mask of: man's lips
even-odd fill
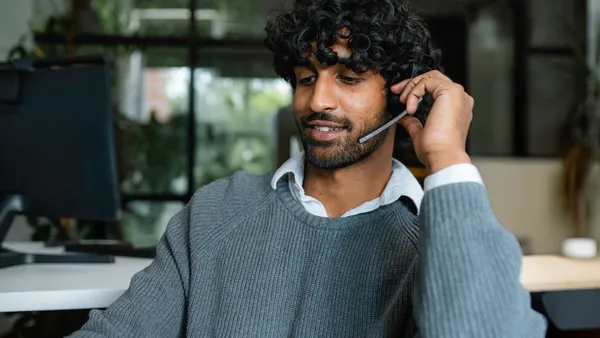
[[[332,129],[328,131],[326,131],[315,129],[310,129],[310,134],[311,136],[314,140],[326,142],[327,141],[331,141],[335,139],[345,132],[345,129]]]
[[[338,129],[345,128],[345,127],[339,124],[333,122],[320,120],[314,120],[316,121],[312,121],[307,124],[309,128],[322,127],[333,128]]]
[[[338,137],[343,133],[348,130],[344,127],[342,125],[327,121],[312,121],[308,126],[307,130],[311,137],[315,140],[325,142],[330,141]]]

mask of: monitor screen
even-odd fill
[[[18,72],[18,103],[14,104],[5,99],[0,103],[0,195],[18,194],[24,197],[26,215],[87,220],[116,220],[119,215],[120,205],[115,153],[113,116],[111,106],[108,62],[102,57],[64,60],[53,65],[50,61],[36,62],[32,68]],[[2,88],[7,88],[6,83],[14,77],[16,73],[4,70],[10,68],[10,64],[2,64],[0,68],[0,80],[4,77]]]

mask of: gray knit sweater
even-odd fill
[[[446,185],[426,192],[419,217],[415,215],[411,206],[401,200],[371,212],[344,218],[323,218],[308,213],[292,196],[284,179],[274,191],[269,184],[272,174],[257,176],[239,173],[230,178],[217,181],[199,190],[187,206],[172,219],[157,249],[157,257],[153,263],[134,277],[128,291],[105,311],[91,311],[88,323],[71,337],[77,338],[130,337],[417,337],[425,338],[468,337],[540,338],[545,336],[546,320],[531,309],[529,294],[519,283],[521,256],[517,242],[495,219],[483,185],[472,183]]]

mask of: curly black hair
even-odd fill
[[[409,77],[432,70],[441,70],[440,62],[441,54],[434,46],[430,35],[422,19],[412,12],[408,0],[295,0],[291,12],[281,12],[267,21],[265,45],[274,53],[273,63],[276,73],[295,87],[296,78],[292,67],[307,64],[309,55],[313,54],[322,65],[343,64],[358,74],[370,71],[381,73],[387,84],[391,85]],[[348,47],[353,51],[349,58],[339,58],[331,48],[335,43],[337,38],[347,39]],[[317,45],[314,51],[312,42]]]

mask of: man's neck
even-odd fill
[[[323,170],[306,163],[305,168],[305,174],[303,186],[306,194],[320,201],[324,206],[329,217],[339,217],[349,210],[353,209],[366,202],[375,199],[381,195],[391,176],[392,172],[392,163],[390,154],[383,152],[376,152],[367,159],[349,167],[333,170]]]

